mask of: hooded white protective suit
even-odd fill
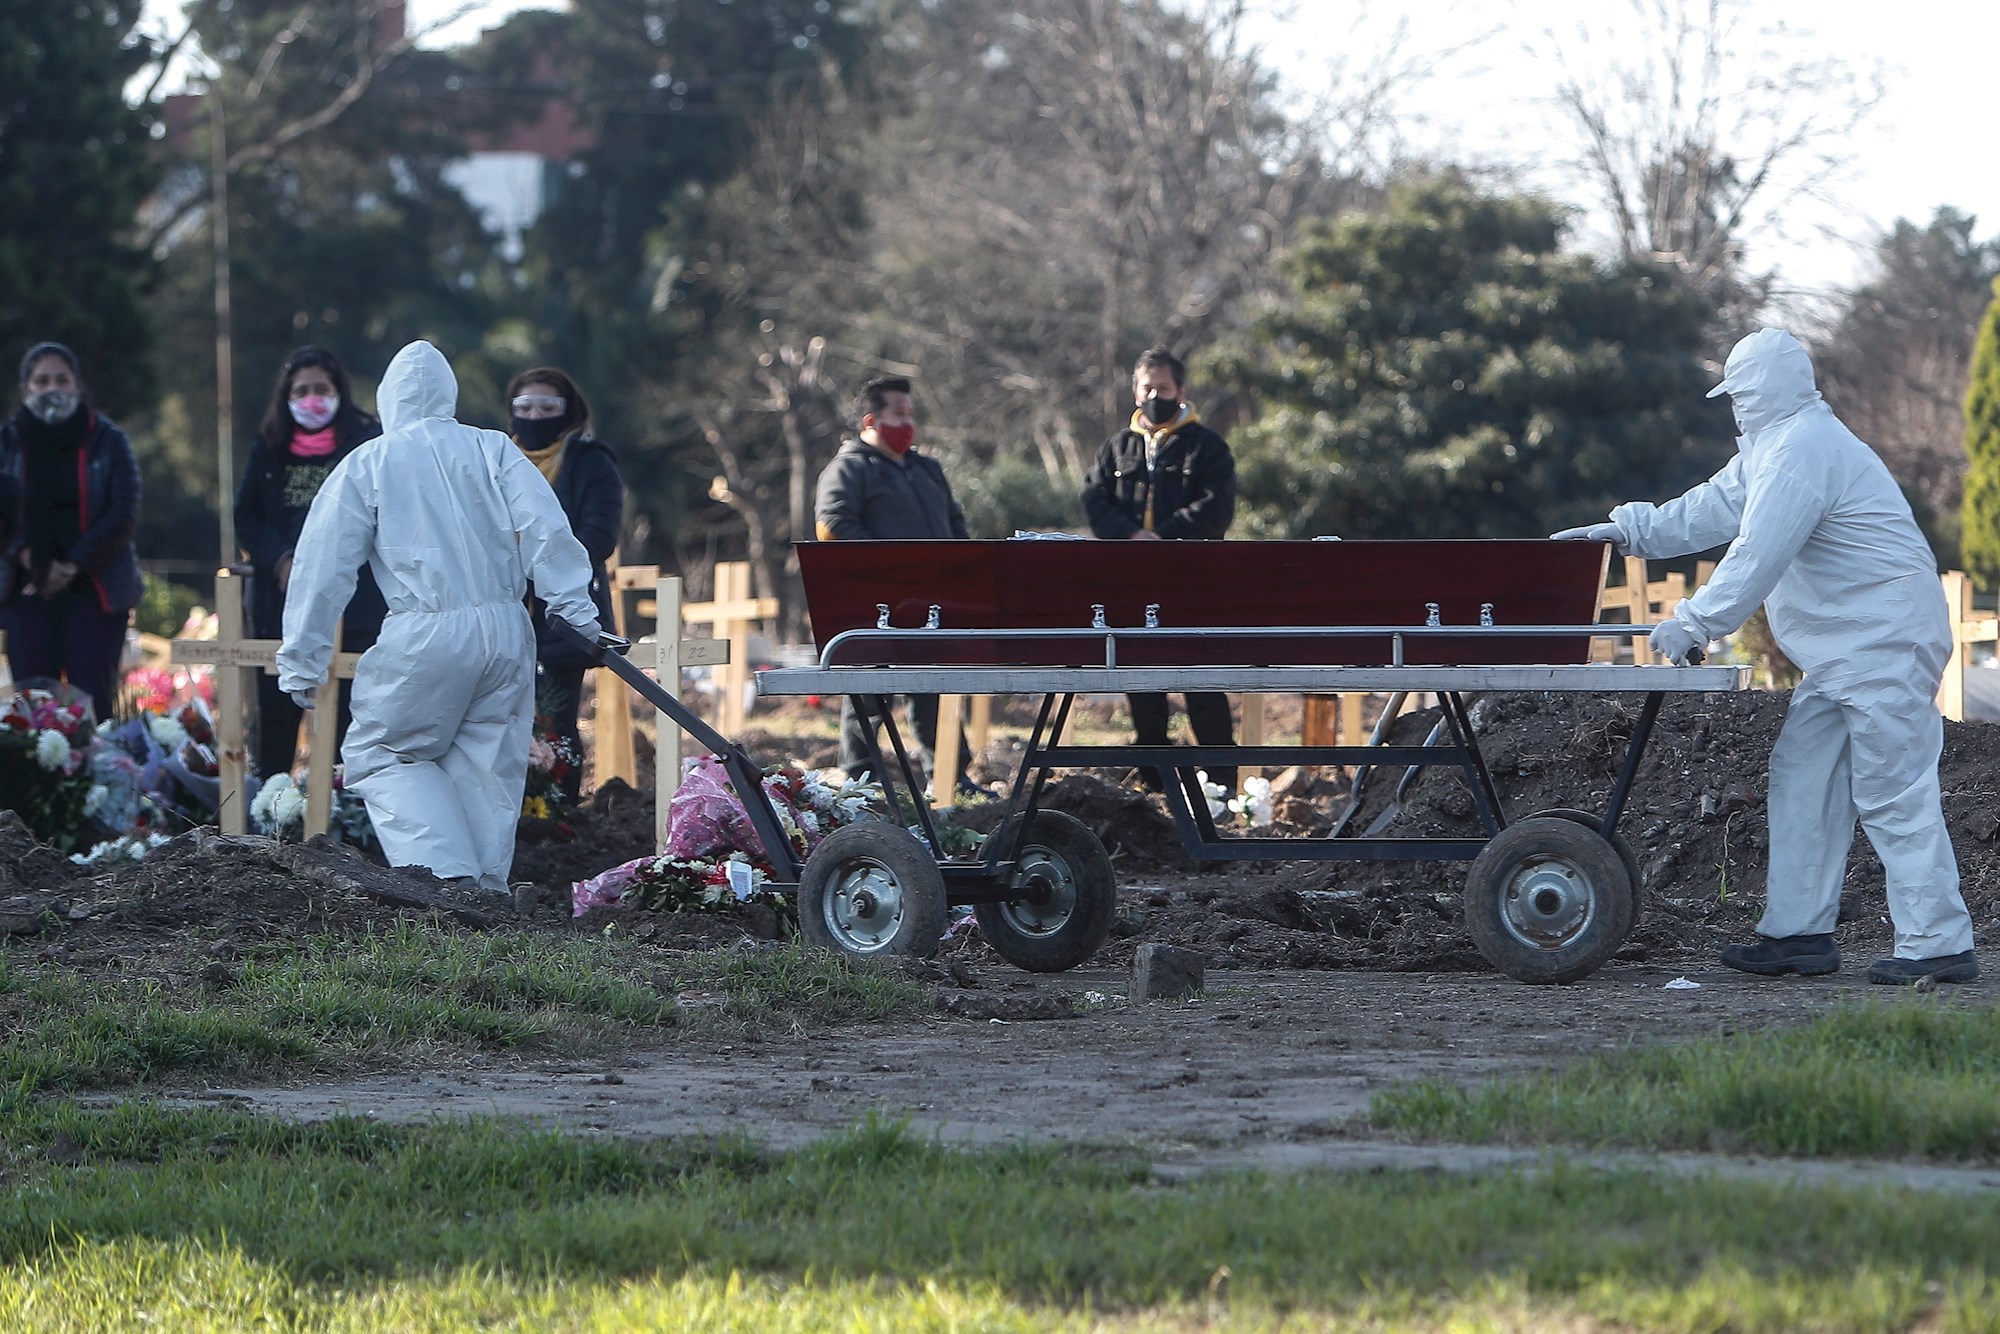
[[[1906,501],[1879,457],[1840,422],[1818,394],[1808,353],[1789,333],[1767,327],[1741,340],[1729,354],[1723,380],[1708,397],[1729,393],[1741,435],[1738,455],[1708,481],[1667,504],[1624,503],[1610,513],[1631,553],[1659,559],[1734,543],[1709,582],[1674,613],[1701,644],[1734,631],[1762,604],[1778,644],[1804,672],[1770,761],[1770,871],[1760,935],[1776,937],[1832,932],[1857,816],[1884,865],[1898,957],[1927,959],[1972,949],[1972,930],[1943,816],[1938,771],[1943,725],[1934,699],[1954,642],[1935,562]]]
[[[457,382],[443,355],[421,340],[404,347],[391,362],[377,394],[384,433],[339,463],[313,502],[295,554],[278,660],[281,688],[308,692],[324,679],[334,650],[333,631],[365,561],[385,595],[389,610],[378,641],[360,659],[353,689],[353,719],[342,748],[347,785],[362,797],[391,864],[425,866],[441,878],[473,877],[487,889],[505,892],[525,779],[534,713],[535,642],[524,599],[529,578],[554,616],[595,641],[599,628],[588,592],[590,564],[547,481],[506,435],[456,423]]]

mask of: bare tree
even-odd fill
[[[385,41],[384,16],[401,10],[401,0],[306,0],[266,42],[247,79],[235,88],[227,86],[226,69],[201,50],[199,26],[222,8],[215,0],[198,0],[189,10],[182,31],[157,47],[146,96],[154,95],[184,51],[211,66],[204,97],[220,99],[227,107],[230,147],[217,166],[229,175],[251,165],[276,159],[300,142],[334,124],[361,102],[380,76],[428,35],[478,8],[478,0],[466,0],[436,22]],[[325,62],[311,84],[321,90],[305,105],[274,105],[266,98],[280,64],[304,47],[320,51]],[[209,203],[210,191],[183,183],[145,218],[145,245],[154,249],[175,235],[189,215]],[[323,48],[304,40],[318,31],[344,31],[344,40]]]
[[[1745,249],[1762,232],[1782,234],[1797,225],[1798,205],[1828,203],[1828,189],[1849,166],[1848,136],[1878,105],[1883,92],[1879,66],[1857,66],[1838,56],[1800,54],[1801,33],[1757,28],[1751,0],[1628,0],[1626,6],[1570,33],[1545,35],[1560,73],[1554,101],[1578,133],[1578,154],[1572,165],[1594,189],[1621,252],[1668,264],[1739,318],[1763,300],[1758,280],[1745,270]]]
[[[1017,0],[1003,5],[944,11],[914,83],[920,90],[911,115],[884,131],[874,172],[905,207],[876,219],[879,285],[895,297],[855,341],[921,364],[938,397],[946,438],[976,462],[1003,448],[1031,448],[1055,490],[1073,495],[1097,441],[1129,412],[1129,366],[1134,355],[1151,342],[1197,350],[1231,327],[1273,276],[1272,262],[1303,218],[1331,213],[1365,193],[1331,168],[1316,128],[1281,113],[1273,77],[1248,50],[1242,0],[1173,9],[1155,0]]]
[[[1935,542],[1951,553],[1966,467],[1963,410],[1976,331],[2000,269],[2000,240],[1975,241],[1972,217],[1941,207],[1926,227],[1902,220],[1877,243],[1869,277],[1845,298],[1844,309],[1816,349],[1821,388],[1844,421],[1881,453],[1900,484],[1910,491]]]

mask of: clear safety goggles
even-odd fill
[[[558,395],[524,394],[513,398],[510,405],[513,414],[524,417],[549,417],[561,415],[566,406],[565,397]]]

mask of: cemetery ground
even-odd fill
[[[0,820],[0,912],[11,927],[0,972],[0,1326],[11,1328],[1023,1328],[2000,1329],[2000,1036],[1994,983],[1923,994],[1863,986],[1859,970],[1888,947],[1879,868],[1858,842],[1839,934],[1848,965],[1835,979],[1759,981],[1720,970],[1713,950],[1755,924],[1763,877],[1762,765],[1784,701],[1756,694],[1671,703],[1625,825],[1646,876],[1646,918],[1620,959],[1571,987],[1527,987],[1485,969],[1458,926],[1454,867],[1261,864],[1200,872],[1181,863],[1158,807],[1102,774],[1070,777],[1050,797],[1102,831],[1120,869],[1120,921],[1100,958],[1068,975],[1028,976],[960,930],[933,961],[869,970],[798,951],[775,917],[596,912],[573,922],[557,899],[567,879],[651,846],[649,795],[613,784],[563,834],[526,828],[516,874],[543,887],[517,904],[469,897],[334,848],[191,836],[112,872],[75,869]],[[1600,798],[1631,716],[1618,700],[1484,700],[1475,717],[1514,813]],[[2000,924],[2000,728],[1952,725],[1944,768],[1947,811],[1983,942]],[[1146,940],[1200,950],[1206,988],[1179,1002],[1128,999],[1127,967]],[[1453,833],[1472,817],[1452,774],[1439,770],[1408,790],[1398,827]],[[759,752],[816,762],[832,738],[828,717],[800,712],[751,718]],[[1273,817],[1309,830],[1345,805],[1340,779],[1291,775]]]

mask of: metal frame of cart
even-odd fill
[[[763,800],[756,765],[627,662],[612,669],[722,758],[783,881],[795,875],[805,936],[850,954],[925,953],[935,946],[949,905],[971,905],[995,951],[1021,967],[1051,972],[1081,964],[1104,941],[1115,907],[1115,880],[1108,855],[1087,826],[1038,805],[1050,770],[1141,765],[1173,775],[1165,796],[1185,850],[1195,860],[1467,860],[1466,921],[1476,945],[1494,966],[1525,982],[1565,982],[1586,976],[1611,957],[1638,920],[1640,883],[1636,861],[1617,829],[1665,695],[1742,689],[1749,670],[1726,666],[1516,665],[1405,665],[1405,644],[1426,637],[1569,640],[1644,635],[1650,626],[1348,626],[1199,629],[1095,626],[1074,631],[875,628],[847,631],[827,643],[819,666],[759,672],[762,695],[844,695],[882,724],[889,751],[873,755],[895,822],[856,824],[835,832],[799,867]],[[1436,693],[1444,730],[1423,746],[1387,746],[1386,720],[1369,746],[1145,746],[1060,743],[1076,695],[1189,691],[1252,693],[1392,691]],[[1457,766],[1484,828],[1485,837],[1349,836],[1342,820],[1331,837],[1245,837],[1218,831],[1196,777],[1198,768],[1286,765]],[[1541,811],[1511,823],[1472,727],[1464,696],[1488,692],[1637,693],[1645,699],[1603,812]],[[918,774],[889,708],[891,696],[928,693],[1040,695],[1040,708],[996,828],[974,860],[947,860]],[[1182,639],[1226,660],[1231,638],[1392,641],[1386,666],[1119,666],[1120,641]],[[889,640],[905,658],[912,642],[956,640],[1066,643],[1102,640],[1104,666],[827,666]]]

